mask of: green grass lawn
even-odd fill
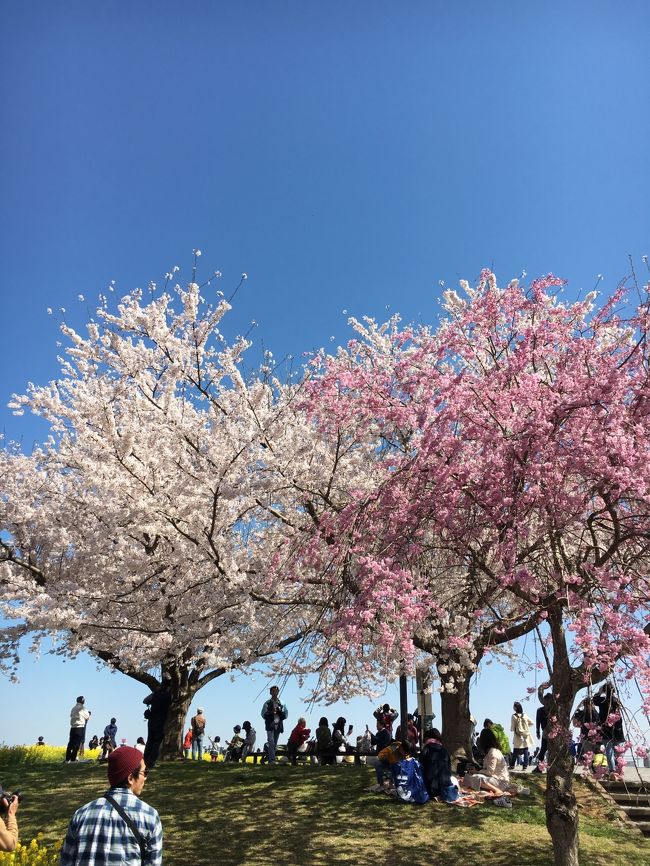
[[[469,809],[430,803],[420,807],[403,805],[386,796],[369,793],[366,789],[375,779],[371,768],[344,765],[333,767],[200,764],[178,763],[157,765],[147,780],[143,798],[160,811],[165,835],[164,856],[165,866],[235,866],[241,864],[280,866],[348,864],[359,866],[446,866],[477,864],[481,866],[531,866],[551,863],[551,844],[544,823],[543,778],[527,777],[533,793],[530,798],[515,800],[512,811],[484,805]],[[19,814],[20,837],[23,843],[38,835],[47,846],[61,841],[73,810],[106,790],[106,766],[95,764],[44,764],[20,765],[0,762],[0,779],[7,788],[20,787],[25,795]],[[581,861],[590,866],[649,866],[650,841],[614,822],[606,804],[584,784],[576,781],[581,807]]]

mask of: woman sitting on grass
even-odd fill
[[[510,789],[510,781],[507,761],[499,748],[499,744],[495,734],[490,728],[484,728],[479,735],[479,747],[484,754],[483,765],[479,773],[466,773],[461,782],[461,786],[475,791],[484,790],[498,797],[503,796]]]

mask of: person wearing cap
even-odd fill
[[[80,746],[84,741],[86,725],[91,714],[85,707],[85,698],[79,695],[70,713],[70,729],[69,740],[66,751],[65,763],[76,762]]]
[[[148,771],[142,753],[134,747],[122,746],[109,755],[107,765],[110,788],[104,795],[78,809],[70,821],[60,855],[60,866],[108,866],[118,863],[128,866],[162,866],[162,825],[157,811],[140,799]],[[136,831],[120,813],[120,808],[130,820]]]
[[[202,761],[203,755],[203,741],[206,725],[206,718],[204,714],[203,708],[199,707],[195,716],[191,718],[192,742],[192,760],[197,760]]]
[[[4,790],[0,784],[0,805],[5,813],[4,821],[0,816],[0,852],[14,852],[18,841],[18,828],[16,815],[19,805],[19,796],[13,796]]]

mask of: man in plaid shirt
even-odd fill
[[[148,772],[141,752],[133,747],[123,746],[113,751],[108,757],[108,776],[110,788],[107,792],[122,808],[137,828],[142,842],[142,848],[132,829],[111,802],[103,796],[83,806],[75,812],[70,822],[60,856],[60,866],[110,866],[117,864],[132,866],[162,866],[162,825],[157,811],[140,799]]]

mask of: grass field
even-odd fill
[[[484,805],[469,809],[430,803],[420,807],[399,804],[387,796],[369,793],[366,789],[374,780],[374,771],[363,766],[259,766],[181,762],[157,765],[148,778],[143,797],[160,811],[165,835],[164,858],[165,866],[299,866],[350,864],[361,866],[456,866],[460,863],[487,866],[536,866],[551,863],[550,841],[544,824],[543,779],[528,776],[533,796],[515,802],[512,811]],[[6,788],[21,788],[25,796],[18,816],[22,843],[36,836],[48,847],[60,843],[72,812],[80,805],[100,795],[107,787],[105,766],[93,763],[70,765],[60,763],[20,764],[0,759],[0,779]],[[606,804],[583,783],[576,781],[581,811],[581,862],[594,866],[649,866],[650,842],[614,822]]]

